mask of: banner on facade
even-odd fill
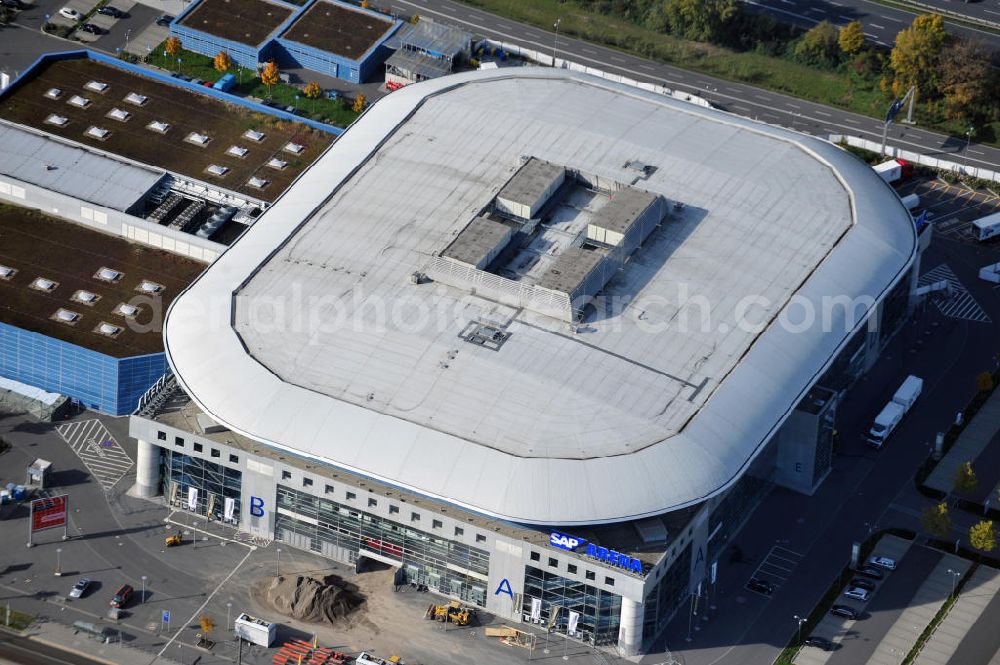
[[[580,615],[579,613],[574,611],[570,611],[568,621],[567,630],[569,635],[575,635],[578,622]]]
[[[233,521],[235,513],[235,499],[232,497],[226,497],[224,505],[224,517],[226,521]]]
[[[710,568],[710,582],[712,585],[716,584],[718,563],[717,561],[713,561]]]
[[[536,622],[540,620],[541,606],[541,600],[537,598],[532,598],[531,605],[531,615],[530,613],[531,620]]]
[[[198,489],[193,487],[188,489],[188,508],[191,510],[197,510]]]

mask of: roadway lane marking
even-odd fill
[[[817,110],[813,111],[818,115],[821,115],[827,117],[831,117],[833,116],[829,113],[822,111]]]
[[[106,492],[110,490],[133,466],[133,461],[121,447],[100,419],[94,419],[62,425],[55,429],[82,461],[90,473]]]
[[[860,124],[860,122],[852,118],[846,117],[845,116],[844,120],[853,124]]]
[[[884,30],[885,26],[877,24],[871,23],[869,23],[870,26],[877,29]]]
[[[787,101],[786,105],[792,108],[799,109],[801,109],[801,106],[788,102]]]
[[[905,22],[899,19],[890,16],[880,15],[880,18],[886,20],[895,22],[900,23],[905,23]]]
[[[918,277],[918,286],[925,286],[942,280],[948,281],[951,287],[950,293],[944,294],[937,292],[930,294],[932,301],[940,312],[947,317],[975,322],[990,323],[991,319],[972,296],[953,271],[945,262]]]
[[[753,96],[754,98],[762,100],[768,102],[773,101],[768,97],[763,95],[755,94]]]

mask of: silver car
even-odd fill
[[[71,590],[69,594],[69,598],[81,598],[85,594],[91,583],[91,581],[87,578],[81,578]]]
[[[895,570],[897,565],[895,560],[889,557],[883,556],[873,556],[869,558],[867,563],[874,566],[888,570]]]
[[[853,587],[844,592],[844,596],[858,600],[863,602],[868,600],[870,592],[867,590],[857,587]]]

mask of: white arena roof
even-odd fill
[[[447,77],[398,90],[372,106],[292,188],[170,307],[165,330],[168,356],[181,384],[202,409],[234,430],[254,439],[502,519],[545,525],[593,524],[645,517],[699,502],[734,483],[850,336],[843,308],[833,310],[834,333],[779,325],[774,320],[794,296],[818,303],[823,296],[882,297],[910,266],[917,250],[914,226],[895,193],[862,162],[827,142],[581,74],[543,68],[507,69]],[[485,208],[528,156],[683,202],[648,238],[601,294],[619,297],[625,306],[591,313],[576,326],[463,289],[413,280]],[[507,335],[501,345],[475,345],[461,339],[477,321],[494,322]],[[567,205],[586,217],[600,199],[579,191]],[[653,168],[640,173],[626,165],[638,161]]]

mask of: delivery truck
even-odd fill
[[[253,644],[269,648],[275,639],[276,631],[276,624],[250,615],[246,613],[241,613],[236,619],[234,623],[234,631],[235,635]]]
[[[1000,234],[1000,211],[979,219],[973,222],[973,231],[978,241],[984,241],[992,238]]]
[[[871,446],[877,449],[881,449],[885,442],[917,400],[922,391],[923,382],[921,378],[911,375],[904,380],[891,399],[876,417],[866,437],[866,442]]]
[[[878,175],[886,182],[890,184],[903,181],[911,176],[913,169],[912,165],[904,160],[893,159],[874,166],[873,168]]]

